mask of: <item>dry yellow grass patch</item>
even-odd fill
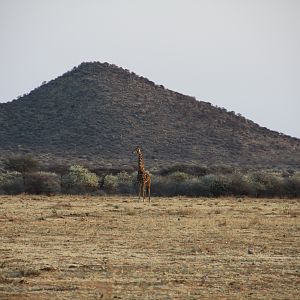
[[[300,243],[299,200],[265,199],[242,199],[226,198],[218,199],[196,198],[153,198],[152,204],[139,202],[135,199],[126,197],[53,196],[0,196],[0,299],[214,299],[223,298],[231,299],[250,298],[294,299],[299,298]]]

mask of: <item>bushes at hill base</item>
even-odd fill
[[[104,182],[103,187],[104,191],[108,193],[109,194],[126,194],[126,195],[134,193],[137,187],[136,181],[137,173],[138,172],[134,172],[134,173],[130,175],[126,172],[122,171],[124,172],[121,172],[116,175],[106,175],[104,178]]]
[[[94,192],[98,190],[99,188],[99,180],[98,176],[94,173],[90,172],[88,169],[78,165],[74,165],[69,168],[69,172],[65,175],[62,178],[62,192],[70,194],[80,194]]]
[[[31,194],[48,194],[48,195],[60,193],[61,191],[60,181],[60,177],[57,174],[48,172],[34,172],[36,173],[31,173],[26,176],[25,187],[25,192]]]
[[[227,195],[243,196],[253,196],[255,193],[255,189],[248,176],[237,172],[232,174],[228,177],[229,182]]]
[[[227,175],[207,175],[199,177],[183,177],[180,181],[178,176],[175,181],[171,176],[152,176],[152,195],[163,196],[172,196],[183,195],[195,197],[200,196],[210,197],[229,196],[240,196],[263,197],[300,197],[300,175],[286,178],[283,178],[279,175],[261,172],[257,173],[251,174],[245,174],[235,173]]]
[[[19,172],[22,176],[23,181],[23,185],[25,185],[25,182],[26,174],[37,170],[38,168],[39,163],[38,162],[35,158],[30,155],[18,155],[16,156],[12,156],[4,160],[4,166],[6,170],[10,171]]]
[[[154,196],[173,196],[182,195],[194,197],[202,196],[207,197],[232,196],[269,197],[286,197],[295,198],[300,197],[300,174],[296,172],[287,174],[263,171],[243,173],[237,171],[225,174],[223,167],[222,173],[197,176],[176,170],[163,176],[158,173],[151,175],[151,194]],[[23,192],[35,194],[55,194],[60,192],[64,193],[73,194],[93,193],[97,191],[109,194],[134,195],[138,195],[137,172],[130,174],[124,171],[120,172],[115,175],[109,174],[103,176],[100,185],[98,176],[82,166],[75,165],[70,167],[67,173],[61,177],[61,174],[46,172],[36,172],[26,173],[24,184],[23,178],[24,173],[5,171],[0,172],[0,194],[18,194]]]
[[[300,197],[300,174],[285,178],[284,177],[283,194],[283,195],[292,198],[296,198]]]
[[[183,172],[177,171],[174,172],[169,174],[168,176],[171,181],[178,182],[183,182],[189,179],[190,176],[187,174]]]
[[[29,155],[20,155],[18,156],[12,156],[4,160],[4,166],[6,170],[15,171],[22,173],[22,174],[25,173],[33,171],[37,169],[39,164],[37,160],[31,156]]]
[[[0,173],[0,194],[8,194],[12,195],[17,194],[24,192],[24,187],[22,174],[20,172],[12,171],[14,172],[10,172]]]
[[[181,175],[181,181],[177,175],[175,181],[172,174],[169,176],[154,176],[152,182],[152,194],[160,196],[170,196],[183,195],[195,197],[198,196],[205,196],[210,197],[215,196],[215,197],[228,194],[229,188],[229,182],[226,177],[222,176],[212,175],[208,175],[201,177],[185,177]]]
[[[4,173],[0,173],[0,194],[19,194],[25,192],[31,194],[56,194],[60,192],[60,179],[58,175],[54,173],[42,172],[38,172],[30,173],[26,174],[26,179],[24,184],[22,173],[18,172],[8,172]]]
[[[257,172],[251,175],[249,179],[250,179],[252,188],[253,196],[260,197],[267,197],[282,196],[283,192],[283,188],[284,182],[283,178],[271,173]]]
[[[106,192],[110,194],[114,194],[117,193],[118,187],[118,180],[117,176],[113,175],[109,174],[111,175],[106,175],[104,178],[103,188]]]

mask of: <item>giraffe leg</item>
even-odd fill
[[[149,181],[148,186],[148,192],[149,202],[151,202],[150,195],[150,188],[151,184]]]
[[[141,197],[143,197],[143,202],[144,200],[144,186],[142,182],[141,187]]]
[[[138,199],[140,200],[141,193],[142,191],[142,186],[140,182],[138,185],[138,191],[139,189],[138,194]]]
[[[143,203],[145,199],[145,184],[143,184]]]

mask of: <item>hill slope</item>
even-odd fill
[[[0,153],[5,154],[22,150],[43,155],[47,154],[75,161],[79,159],[85,160],[100,166],[105,160],[120,163],[133,162],[132,149],[138,144],[143,145],[148,163],[197,162],[206,164],[217,163],[264,166],[300,167],[300,140],[261,127],[251,121],[226,110],[214,107],[209,103],[171,91],[131,72],[110,64],[94,62],[82,64],[61,76],[39,87],[17,100],[7,103],[0,104]]]

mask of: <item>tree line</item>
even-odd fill
[[[290,169],[279,172],[272,170],[248,171],[238,170],[229,166],[201,166],[176,165],[168,167],[151,170],[152,186],[152,196],[176,196],[181,195],[195,197],[243,196],[256,197],[282,197],[295,198],[300,197],[300,172]],[[122,171],[113,174],[108,171],[97,174],[97,170],[90,170],[84,166],[76,165],[67,166],[62,164],[55,164],[47,167],[41,166],[33,156],[12,156],[2,161],[2,169],[0,169],[0,194],[18,194],[22,193],[35,194],[91,194],[102,195],[107,194],[136,195],[137,191],[136,172]]]

